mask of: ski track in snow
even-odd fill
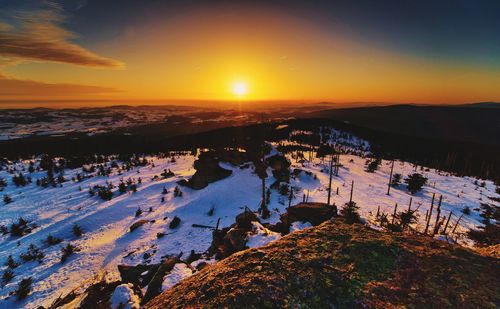
[[[210,246],[212,234],[210,229],[191,227],[195,223],[214,227],[219,217],[221,227],[232,225],[236,215],[242,212],[245,206],[257,211],[260,200],[261,181],[250,169],[244,169],[221,163],[224,168],[232,170],[232,175],[201,190],[192,190],[182,186],[183,197],[173,197],[173,190],[178,180],[189,177],[196,171],[192,168],[195,156],[179,156],[173,164],[169,159],[147,158],[154,160],[155,166],[137,167],[118,176],[115,172],[109,177],[97,176],[78,183],[69,180],[82,169],[65,170],[66,181],[61,188],[41,188],[32,183],[17,189],[12,183],[12,175],[0,170],[0,178],[5,178],[9,184],[0,195],[7,194],[14,198],[12,203],[1,206],[0,224],[8,226],[22,217],[39,225],[31,234],[18,238],[7,235],[0,236],[0,260],[2,273],[6,268],[3,264],[10,254],[20,263],[20,255],[33,242],[46,254],[43,263],[33,262],[23,263],[14,270],[15,278],[0,289],[0,308],[35,308],[41,305],[48,305],[59,296],[69,292],[98,273],[108,271],[116,274],[118,264],[158,263],[164,255],[176,255],[183,251],[183,258],[187,257],[190,251],[203,252]],[[391,162],[384,160],[376,172],[368,173],[363,169],[366,159],[352,155],[342,155],[339,160],[343,165],[340,169],[338,177],[333,177],[332,201],[339,207],[348,201],[352,180],[354,180],[354,200],[360,208],[361,216],[372,223],[378,206],[391,217],[396,202],[399,206],[398,211],[407,209],[410,195],[403,184],[398,188],[391,188],[391,195],[386,195]],[[422,230],[425,213],[430,207],[432,194],[436,193],[436,206],[439,195],[443,195],[441,216],[447,216],[451,210],[454,214],[450,225],[454,224],[464,207],[469,206],[472,214],[463,217],[458,231],[463,232],[480,224],[481,218],[476,210],[482,202],[499,205],[486,197],[497,197],[494,183],[487,180],[484,188],[474,185],[475,178],[450,176],[445,173],[438,174],[435,170],[423,171],[417,170],[429,178],[428,185],[413,197],[412,209],[419,207],[420,218],[416,228]],[[328,161],[317,158],[312,162],[299,163],[292,159],[291,169],[297,168],[314,173],[315,177],[302,173],[290,182],[297,190],[292,205],[302,201],[303,192],[309,191],[309,202],[325,202],[327,197],[328,173]],[[112,200],[103,202],[98,196],[90,197],[88,187],[109,181],[118,186],[119,179],[143,178],[137,192],[120,194],[116,191]],[[270,207],[272,214],[268,221],[273,223],[279,221],[279,214],[284,212],[289,200],[273,189]],[[20,280],[29,276],[33,277],[32,292],[25,301],[18,301],[7,295],[16,289]],[[69,241],[82,250],[69,258],[63,265],[60,261],[61,249]],[[396,161],[393,173],[400,173],[404,177],[415,170],[412,164]],[[48,247],[42,241],[50,234],[64,239],[61,244]],[[167,179],[153,180],[153,175],[160,175],[164,168],[172,170],[176,176]],[[139,219],[156,220],[130,232],[129,227]],[[75,238],[72,233],[73,224],[79,224],[86,233],[80,238]],[[177,229],[169,229],[168,224],[175,215],[183,221]],[[35,172],[31,174],[33,181],[44,176],[46,172]],[[144,213],[137,219],[134,214],[139,206]],[[275,181],[272,176],[265,180],[268,186]],[[212,207],[216,207],[213,216],[206,215]],[[169,190],[168,194],[162,195],[163,187]],[[160,232],[166,234],[161,239],[156,236]],[[463,239],[463,243],[470,245],[470,241]],[[165,196],[165,202],[161,203],[161,196]],[[151,256],[145,260],[144,253]],[[339,195],[334,194],[339,187]]]

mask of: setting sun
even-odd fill
[[[242,97],[246,95],[248,92],[248,87],[246,83],[244,82],[234,82],[232,86],[232,91],[234,95],[238,97]]]

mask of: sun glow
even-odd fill
[[[248,92],[248,88],[247,83],[239,81],[240,82],[237,82],[233,83],[232,88],[232,93],[236,96],[240,98],[245,96]]]

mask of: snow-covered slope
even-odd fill
[[[8,234],[0,236],[0,260],[2,273],[6,268],[3,264],[10,254],[19,263],[21,253],[25,252],[30,244],[35,244],[45,255],[41,263],[33,261],[22,263],[14,270],[15,277],[8,283],[0,288],[0,308],[16,307],[35,308],[40,305],[48,305],[57,297],[68,292],[81,285],[85,280],[105,271],[116,274],[117,264],[158,263],[163,256],[183,254],[184,259],[192,249],[200,254],[208,248],[212,239],[212,229],[191,226],[193,224],[215,226],[220,217],[220,227],[231,226],[236,215],[242,212],[245,206],[257,211],[260,200],[261,180],[253,173],[252,168],[242,168],[223,163],[223,167],[232,171],[232,175],[201,190],[193,190],[182,186],[182,197],[174,197],[173,192],[178,180],[194,175],[193,163],[196,158],[190,155],[177,156],[173,163],[170,158],[147,157],[150,164],[119,173],[115,169],[110,176],[96,176],[77,182],[69,180],[82,170],[65,170],[66,182],[60,187],[41,188],[32,183],[24,187],[17,187],[12,184],[12,175],[5,170],[0,171],[0,178],[6,179],[8,185],[0,195],[7,194],[12,198],[13,202],[1,206],[0,224],[8,227],[22,217],[38,226],[30,233],[21,237],[14,237]],[[341,155],[340,160],[342,166],[338,177],[334,176],[332,200],[339,206],[348,201],[352,180],[354,184],[353,200],[360,206],[361,215],[369,222],[374,222],[374,216],[379,206],[381,211],[392,214],[395,202],[406,208],[411,196],[402,184],[399,188],[391,188],[391,195],[386,195],[390,169],[390,161],[382,161],[381,168],[372,174],[365,171],[365,158],[352,155]],[[423,217],[430,206],[432,194],[443,195],[442,216],[453,210],[452,225],[465,207],[470,207],[472,213],[463,217],[456,232],[462,232],[479,224],[481,219],[477,210],[482,200],[498,205],[487,197],[497,197],[494,182],[486,181],[484,187],[474,184],[477,179],[452,176],[432,170],[418,171],[430,179],[427,186],[413,197],[413,209],[419,207],[420,220],[416,228],[422,230]],[[318,158],[300,163],[291,157],[291,169],[298,168],[304,170],[290,184],[297,190],[292,205],[301,202],[305,193],[311,202],[326,202],[329,177],[328,162]],[[118,186],[119,179],[142,178],[136,193],[119,194],[115,187],[113,199],[105,202],[97,196],[89,196],[88,186],[104,185],[107,180]],[[272,190],[270,208],[272,212],[269,222],[276,223],[288,204],[288,196],[281,196],[277,190]],[[14,296],[9,296],[17,287],[22,278],[33,277],[33,290],[25,301],[17,301]],[[69,242],[81,249],[61,264],[61,249]],[[394,172],[405,176],[414,172],[414,166],[404,162],[396,162]],[[63,239],[62,243],[50,246],[43,243],[49,234]],[[85,233],[79,239],[73,235],[72,228],[77,223]],[[129,227],[142,218],[149,221],[130,233]],[[160,175],[164,169],[171,169],[177,176],[164,179]],[[175,215],[182,220],[177,228],[172,229],[168,226]],[[46,176],[46,171],[30,173],[33,180]],[[19,170],[23,164],[27,169],[27,162],[15,164]],[[272,176],[267,179],[268,186],[275,181]],[[142,214],[136,218],[137,208],[142,209]],[[164,187],[169,193],[163,195]],[[158,232],[165,236],[157,238]]]

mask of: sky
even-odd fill
[[[297,1],[290,0],[258,1],[70,0],[51,1],[17,0],[0,0],[0,106],[17,102],[63,102],[69,106],[79,101],[144,102],[158,103],[228,101],[250,102],[254,101],[319,102],[452,103],[500,101],[500,1],[462,0]]]

